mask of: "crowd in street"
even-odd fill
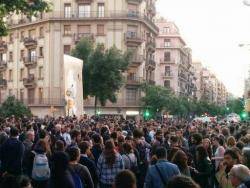
[[[155,120],[142,121],[126,120],[119,116],[97,116],[89,117],[85,115],[80,117],[61,117],[55,118],[47,116],[43,118],[30,118],[26,117],[20,118],[12,117],[0,120],[0,188],[108,188],[250,188],[250,131],[248,122],[235,123],[231,122],[211,123],[191,122],[180,119],[167,119],[159,121]]]

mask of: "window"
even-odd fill
[[[24,68],[21,68],[20,71],[20,80],[23,80],[24,76]]]
[[[13,43],[13,33],[10,33],[9,36],[9,42],[12,43]]]
[[[13,75],[12,74],[13,72],[10,68],[9,73],[9,81],[13,81]]]
[[[70,35],[71,33],[71,26],[69,25],[64,25],[64,35]]]
[[[25,32],[23,31],[21,31],[20,35],[21,41],[23,41],[25,37]]]
[[[164,27],[163,29],[163,33],[168,34],[166,33],[170,33],[170,28],[168,27]]]
[[[28,102],[29,104],[33,104],[34,103],[35,89],[31,88],[33,89],[28,89]]]
[[[21,50],[20,53],[20,60],[22,61],[24,59],[24,55],[25,51],[23,50]]]
[[[137,89],[127,89],[126,94],[126,100],[128,105],[135,105],[136,101]]]
[[[97,28],[97,35],[104,35],[104,25],[99,25],[98,23]]]
[[[138,27],[136,26],[128,25],[127,37],[130,38],[137,38],[137,32],[138,34],[137,30],[138,32]]]
[[[44,28],[42,27],[40,27],[39,31],[39,35],[41,38],[44,37]]]
[[[128,10],[128,16],[131,17],[136,17],[138,14],[138,9],[136,4],[128,4],[128,8],[127,6]]]
[[[29,31],[29,37],[33,39],[35,39],[36,35],[36,30],[34,29],[30,30]]]
[[[12,89],[9,89],[9,96],[12,96],[13,94],[13,93]]]
[[[39,91],[38,95],[39,99],[39,104],[42,104],[43,100],[43,88],[39,88],[38,93]]]
[[[171,73],[170,69],[170,66],[165,66],[165,75],[170,76],[170,71]]]
[[[9,61],[12,62],[13,62],[13,52],[9,52]]]
[[[164,87],[169,88],[170,88],[170,80],[165,80],[164,83]]]
[[[78,9],[78,15],[80,18],[85,17],[90,17],[90,5],[88,4],[79,4]]]
[[[43,57],[44,53],[43,52],[43,47],[39,47],[39,56],[42,57]]]
[[[69,45],[64,45],[64,54],[70,54],[71,48],[70,50],[71,46]]]
[[[65,4],[64,7],[64,14],[65,18],[70,18],[71,16],[71,4]]]
[[[78,34],[90,34],[91,32],[91,26],[89,25],[79,25],[78,28]]]
[[[104,17],[104,13],[105,9],[104,7],[104,3],[98,3],[98,17]]]
[[[29,60],[34,61],[36,60],[36,52],[33,48],[32,50],[29,50],[28,55]]]
[[[170,47],[171,44],[169,43],[171,43],[170,39],[164,39],[164,47]]]
[[[39,76],[38,74],[39,78],[39,79],[43,79],[43,67],[39,67]]]
[[[23,102],[24,100],[24,89],[20,89],[20,101]]]
[[[164,61],[168,61],[167,62],[171,60],[171,53],[169,52],[164,52]]]

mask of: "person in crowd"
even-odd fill
[[[65,149],[64,142],[60,140],[57,140],[55,144],[55,153],[57,151],[61,151],[61,152],[65,151]]]
[[[227,139],[227,146],[228,148],[232,148],[236,146],[236,141],[234,137],[235,136],[229,136]]]
[[[114,187],[112,188],[136,188],[136,179],[135,175],[130,171],[128,170],[124,170],[120,172],[119,172],[115,178],[115,179]]]
[[[120,171],[124,169],[124,165],[123,160],[121,155],[115,151],[115,146],[113,141],[111,140],[107,140],[105,144],[105,147],[103,152],[99,158],[98,161],[97,166],[97,170],[100,182],[100,188],[111,188],[113,183],[114,183],[115,177]]]
[[[90,148],[90,143],[86,141],[82,141],[79,145],[79,148],[81,152],[81,154],[80,158],[79,163],[87,167],[91,175],[94,185],[95,188],[97,187],[98,179],[97,170],[94,160],[89,157],[90,156],[92,155]]]
[[[0,157],[1,165],[0,174],[4,175],[6,173],[14,175],[21,175],[22,173],[22,167],[24,152],[25,148],[23,144],[23,143],[18,140],[18,136],[19,132],[17,128],[15,127],[11,127],[10,132],[10,138],[9,138],[1,145],[0,150]]]
[[[135,173],[137,172],[134,170],[138,168],[137,162],[137,159],[134,153],[133,154],[133,149],[131,144],[127,143],[125,143],[123,144],[123,148],[124,154],[122,156],[124,164],[125,169],[128,169],[134,172]]]
[[[164,147],[160,147],[156,149],[156,154],[158,161],[155,165],[150,166],[147,172],[147,175],[146,175],[144,188],[164,188],[166,187],[169,180],[171,178],[177,175],[180,175],[180,172],[177,166],[167,161],[167,151]]]
[[[29,152],[29,150],[30,152],[34,143],[35,137],[35,132],[33,130],[29,130],[28,132],[27,130],[26,137],[26,138],[23,142],[25,149],[25,153]]]
[[[173,177],[172,179],[170,179],[166,188],[200,188],[200,186],[193,181],[190,177],[184,176],[177,176]]]
[[[229,177],[233,186],[233,187],[238,188],[250,188],[250,172],[249,168],[241,164],[238,164],[233,166],[229,173]]]
[[[196,176],[195,179],[198,184],[203,188],[209,188],[211,187],[210,176],[211,178],[212,166],[210,159],[209,159],[207,151],[204,146],[201,145],[197,147],[196,152],[196,168],[198,172],[195,176]]]
[[[205,148],[208,154],[209,159],[212,159],[212,150],[211,143],[209,138],[204,138],[202,142],[203,147]]]
[[[50,188],[75,188],[74,180],[73,179],[71,174],[69,170],[69,159],[68,155],[64,152],[55,152],[53,156],[52,157],[52,170],[51,177]]]
[[[26,176],[20,176],[17,180],[17,188],[32,188],[33,187],[31,183],[31,180]],[[36,188],[35,186],[34,188]]]
[[[72,176],[75,182],[75,180],[74,177],[77,176],[81,179],[82,187],[93,188],[94,188],[94,186],[92,178],[89,171],[87,167],[82,165],[83,164],[78,163],[80,159],[80,150],[78,147],[72,146],[67,149],[67,153],[69,157],[69,167]]]
[[[214,136],[212,140],[212,144],[216,149],[214,155],[214,157],[212,157],[212,160],[216,161],[215,162],[215,170],[217,170],[221,161],[223,160],[224,155],[225,151],[224,146],[224,140],[221,138],[217,136],[215,136],[215,138]]]
[[[93,146],[92,147],[91,151],[94,157],[95,163],[97,164],[99,158],[102,152],[103,146],[103,142],[101,136],[98,134],[94,134],[92,137]]]
[[[227,149],[224,154],[224,161],[220,163],[219,170],[216,175],[217,180],[219,184],[222,188],[233,188],[233,187],[229,178],[228,175],[230,171],[233,166],[234,165],[239,163],[239,157],[235,151],[231,149]]]
[[[188,141],[183,135],[183,130],[182,129],[178,129],[176,132],[176,135],[179,139],[179,145],[186,150],[189,150],[189,145]]]
[[[71,139],[70,130],[71,130],[69,126],[64,126],[62,129],[62,134],[63,132],[62,136],[67,146],[69,146],[71,143]]]
[[[243,156],[242,161],[243,159],[243,164],[249,168],[250,168],[250,148],[248,147],[244,147],[242,151]]]
[[[73,147],[77,147],[81,140],[81,132],[79,130],[75,129],[74,128],[71,132],[71,143],[67,148]]]

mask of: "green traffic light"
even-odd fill
[[[248,113],[244,112],[241,114],[242,118],[246,118],[247,116],[247,114]]]
[[[146,111],[145,114],[146,118],[147,117],[150,115],[148,111]]]

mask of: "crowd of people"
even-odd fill
[[[250,131],[248,122],[236,123],[232,122],[216,123],[189,122],[182,119],[166,119],[162,121],[153,120],[143,121],[126,120],[119,116],[97,116],[89,117],[85,115],[80,117],[61,117],[55,118],[47,116],[43,118],[18,118],[12,117],[0,120],[0,188],[108,188],[250,188]]]

